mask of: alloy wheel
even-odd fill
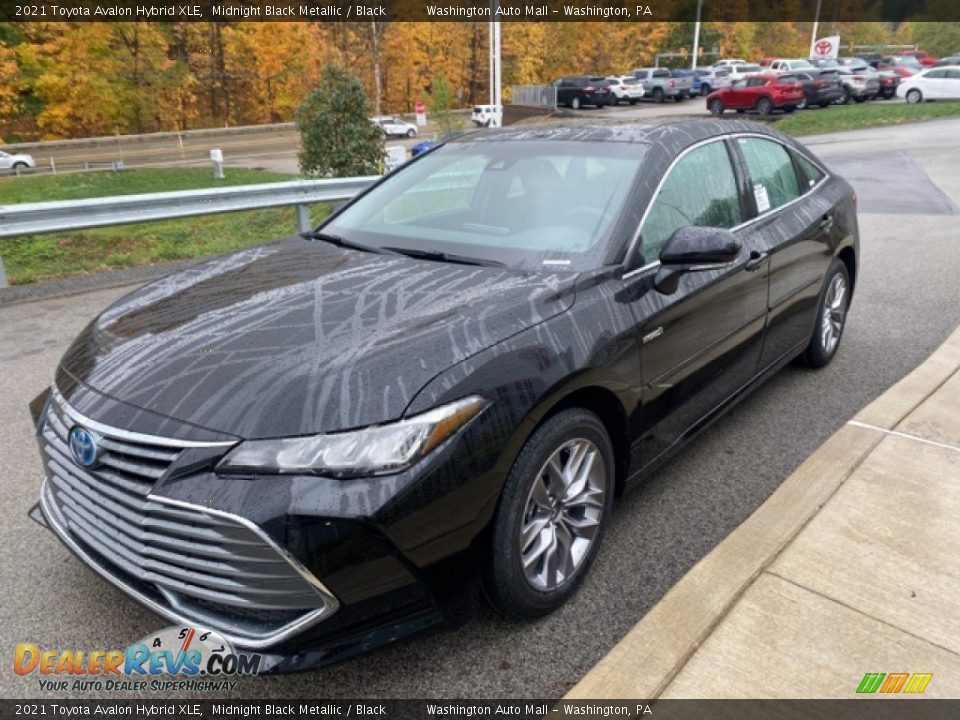
[[[606,474],[603,458],[595,443],[583,438],[577,438],[566,442],[551,455],[539,472],[528,495],[519,537],[521,561],[525,578],[532,587],[541,591],[554,590],[569,581],[588,554],[600,528],[606,490]]]
[[[842,275],[838,273],[832,278],[826,294],[821,315],[821,338],[823,349],[828,356],[833,354],[838,345],[845,321],[847,288],[846,281]]]

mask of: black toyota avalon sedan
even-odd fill
[[[91,321],[60,361],[53,386],[32,404],[45,473],[37,517],[103,578],[169,620],[214,629],[239,647],[262,653],[265,668],[291,670],[327,662],[447,621],[467,596],[483,594],[504,614],[529,617],[551,612],[571,596],[591,568],[620,491],[648,473],[768,375],[796,358],[820,368],[836,355],[857,273],[858,232],[853,190],[802,146],[769,128],[747,122],[700,121],[653,126],[506,130],[455,139],[411,161],[362,193],[311,233],[211,260],[134,291]]]

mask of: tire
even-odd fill
[[[773,103],[768,97],[761,97],[757,102],[755,108],[759,115],[766,117],[772,113],[773,109]]]
[[[845,87],[844,86],[843,91],[841,98],[837,102],[841,105],[846,105],[850,103],[852,96],[849,88]]]
[[[793,113],[797,108],[797,106],[784,106],[783,109],[784,113],[789,114]]]
[[[829,364],[837,352],[842,336],[849,306],[851,288],[849,274],[845,264],[835,257],[827,272],[818,303],[817,317],[810,341],[802,356],[803,363],[812,368],[821,368]]]
[[[570,102],[570,107],[575,110],[580,109],[582,102],[579,96],[574,96]]]
[[[808,108],[809,106],[808,100],[807,99],[805,95],[804,97],[796,107],[796,109],[803,110]]]
[[[410,129],[406,132],[406,137],[408,138],[412,138],[416,136],[416,130]]]
[[[655,87],[653,91],[653,98],[655,102],[660,103],[664,103],[664,90],[660,87]]]
[[[825,108],[829,106],[832,103],[828,102],[823,102],[818,104],[820,108]]]
[[[636,105],[637,103],[637,99],[635,98],[630,98],[629,101],[629,105],[632,106]]]
[[[868,97],[861,96],[854,99],[856,104],[861,104],[867,101]]]
[[[674,96],[673,97],[674,102],[676,103],[680,103],[684,99],[684,95],[682,93]]]
[[[557,413],[542,424],[526,442],[506,479],[492,524],[491,543],[484,567],[484,586],[489,600],[498,611],[513,617],[538,617],[556,610],[572,595],[587,574],[600,546],[612,509],[614,490],[614,456],[612,444],[604,426],[597,416],[585,409],[571,408]],[[576,451],[590,452],[593,458],[589,479],[574,498],[588,501],[581,504],[557,502],[565,488],[559,475],[553,475],[556,486],[548,489],[548,465],[554,458],[565,470],[574,461]],[[550,573],[549,548],[557,549],[558,537],[579,545],[580,557],[573,558],[574,545],[569,546],[571,553],[564,558],[554,554],[553,574]],[[530,539],[524,544],[523,529],[539,526],[539,532],[527,533]],[[581,478],[575,477],[571,485],[578,485]],[[524,569],[524,558],[531,564]]]
[[[28,164],[22,161],[18,161],[18,162],[13,163],[12,168],[15,172],[16,170],[28,168]]]
[[[913,88],[906,93],[905,97],[906,103],[916,104],[921,102],[923,98],[921,91],[919,89]]]
[[[709,84],[705,83],[701,83],[700,93],[703,97],[709,95],[712,90]]]
[[[719,98],[715,98],[710,101],[708,105],[708,109],[710,113],[718,116],[723,114],[725,107],[723,101]]]
[[[738,114],[744,114],[746,111],[743,109],[737,109],[736,112]]]

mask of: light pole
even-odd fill
[[[494,20],[489,23],[490,40],[489,45],[489,67],[490,101],[492,109],[491,127],[502,127],[501,65],[501,24],[499,20]],[[500,0],[491,0],[491,16],[496,18]]]
[[[694,31],[693,50],[691,64],[691,70],[694,70],[697,66],[699,43],[701,24],[701,13],[703,0],[698,0],[696,12],[696,19]]]
[[[815,18],[813,24],[811,40],[810,46],[809,57],[814,58],[814,46],[817,39],[819,14],[821,9],[821,0],[817,0],[815,14]]]

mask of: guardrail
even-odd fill
[[[41,234],[108,226],[141,223],[153,221],[291,205],[296,206],[298,230],[302,232],[310,229],[309,204],[349,199],[374,182],[379,176],[358,177],[293,181],[276,183],[74,200],[0,206],[0,239],[35,234]],[[0,289],[8,285],[0,256]]]

